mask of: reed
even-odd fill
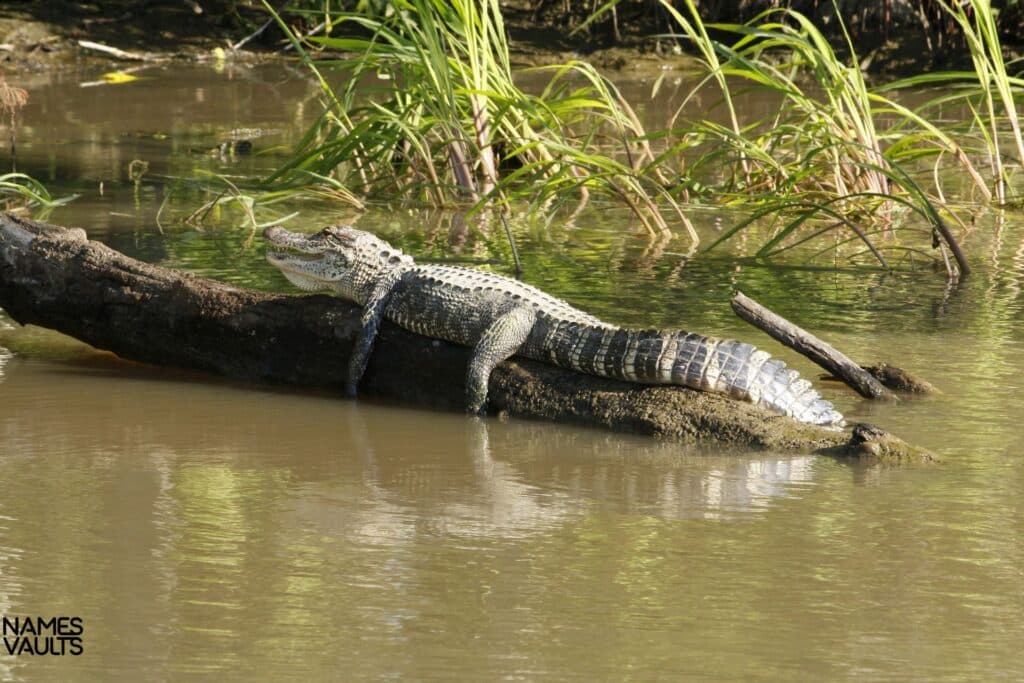
[[[712,28],[739,36],[731,46],[710,40],[706,28],[696,28],[700,19],[690,0],[685,0],[693,15],[681,27],[688,38],[695,43],[710,73],[724,93],[736,88],[754,87],[778,98],[778,113],[759,121],[737,122],[732,98],[724,99],[730,126],[726,127],[702,120],[684,124],[681,133],[696,133],[699,141],[716,149],[694,161],[695,170],[722,165],[727,149],[739,169],[728,177],[742,176],[744,183],[733,185],[727,193],[735,200],[740,192],[754,201],[801,191],[831,197],[866,192],[881,196],[889,195],[888,162],[875,124],[870,92],[859,69],[840,60],[824,35],[804,15],[789,9],[774,9],[761,13],[747,24],[712,24]],[[707,56],[713,52],[717,57],[712,61]],[[849,61],[856,64],[855,54]]]
[[[265,186],[279,192],[315,187],[353,205],[384,197],[441,207],[481,207],[528,203],[540,211],[569,198],[580,203],[595,195],[622,201],[653,234],[682,226],[697,240],[682,207],[691,201],[749,208],[752,216],[724,234],[734,237],[760,219],[774,218],[777,226],[757,255],[767,259],[810,237],[844,230],[884,267],[888,248],[874,236],[897,227],[907,212],[921,216],[955,257],[961,275],[969,270],[944,220],[955,215],[941,184],[944,169],[954,163],[986,199],[1008,200],[1007,144],[1024,159],[1015,95],[1024,82],[1006,70],[989,0],[957,4],[937,0],[963,32],[975,71],[929,74],[872,87],[865,81],[851,38],[840,21],[847,57],[840,57],[828,39],[806,16],[787,8],[768,9],[744,24],[704,24],[694,0],[659,0],[660,9],[679,29],[669,37],[690,42],[705,74],[686,96],[667,129],[648,132],[613,84],[584,61],[538,68],[549,84],[538,94],[524,93],[514,82],[504,24],[498,0],[395,0],[384,13],[330,13],[323,22],[326,35],[301,40],[276,16],[301,58],[321,82],[324,112]],[[774,96],[779,106],[759,120],[742,111],[740,95],[751,88]],[[966,132],[933,123],[935,109],[951,105],[968,107],[974,119]],[[722,116],[691,115],[690,101],[711,86],[720,97]],[[902,89],[938,85],[945,90],[920,107],[906,106],[898,96]],[[345,80],[335,89],[323,69],[340,69]],[[929,164],[935,186],[927,192],[919,180]],[[314,52],[326,48],[349,56],[322,60]],[[608,0],[580,28],[616,7]],[[989,159],[991,180],[978,166]],[[733,36],[728,44],[712,37]]]
[[[773,95],[779,103],[776,112],[760,120],[736,119],[735,97],[723,97],[726,124],[704,119],[686,121],[686,101],[677,113],[673,136],[681,141],[666,154],[695,157],[687,163],[692,185],[703,187],[702,199],[752,208],[752,215],[724,233],[710,249],[761,221],[771,219],[776,227],[756,255],[765,259],[811,237],[820,237],[839,229],[849,231],[884,268],[889,263],[869,235],[894,227],[900,212],[907,208],[921,216],[954,256],[960,276],[971,270],[942,217],[943,195],[937,182],[937,197],[927,193],[913,177],[923,158],[953,158],[981,188],[986,184],[963,146],[919,113],[884,95],[885,88],[873,89],[865,82],[851,39],[840,22],[849,56],[841,60],[826,37],[801,13],[781,7],[763,12],[745,24],[713,24],[703,28],[692,0],[683,0],[689,16],[682,16],[665,0],[662,5],[676,18],[684,36],[694,44],[708,75],[691,91],[687,101],[712,80],[723,93],[750,88]],[[738,37],[729,45],[711,39],[708,29]]]
[[[914,112],[917,123],[936,139],[941,136],[921,120],[943,107],[960,105],[968,107],[975,123],[971,137],[976,142],[962,156],[977,155],[987,159],[991,173],[991,189],[984,187],[986,199],[994,199],[1000,204],[1006,204],[1014,193],[1010,183],[1006,146],[1016,152],[1016,167],[1024,165],[1024,138],[1017,109],[1017,97],[1024,86],[1024,79],[1010,75],[1003,52],[994,11],[989,0],[970,0],[958,3],[936,0],[937,5],[954,21],[969,52],[975,70],[932,73],[902,79],[886,86],[890,90],[913,88],[942,88],[941,93]],[[979,186],[985,185],[975,170],[971,175]],[[944,142],[943,147],[958,155],[957,147]]]
[[[33,206],[50,209],[63,205],[75,199],[78,195],[72,195],[54,198],[43,184],[30,176],[23,173],[12,172],[0,175],[0,195],[3,199],[4,209],[8,210],[23,206]]]
[[[524,92],[514,82],[505,30],[498,0],[398,0],[389,16],[343,13],[332,15],[332,35],[310,38],[310,44],[355,56],[336,60],[318,60],[290,33],[301,59],[318,75],[324,95],[324,112],[297,147],[290,159],[267,180],[273,186],[295,187],[329,179],[353,195],[365,198],[402,196],[408,200],[435,206],[489,206],[524,200],[538,206],[570,196],[584,200],[593,193],[622,199],[650,231],[668,231],[672,222],[690,227],[663,174],[647,166],[652,158],[645,131],[613,84],[582,60],[535,69],[548,77],[548,85],[537,95]],[[344,71],[345,83],[335,90],[321,72],[327,66]]]

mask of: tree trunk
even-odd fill
[[[326,295],[294,296],[253,291],[136,261],[99,243],[88,241],[81,230],[57,227],[0,213],[0,305],[18,322],[52,328],[127,359],[167,366],[195,369],[243,379],[336,388],[340,397],[351,345],[359,325],[359,309],[347,302]],[[816,451],[899,460],[930,460],[931,455],[878,430],[851,434],[810,426],[722,396],[675,387],[650,387],[593,377],[535,362],[519,359],[501,364],[493,373],[489,387],[491,408],[516,416],[606,427],[616,431],[784,450]],[[423,337],[385,323],[360,388],[360,396],[389,398],[430,408],[461,409],[464,403],[464,381],[470,349]]]

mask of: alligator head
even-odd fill
[[[286,278],[299,288],[309,291],[330,290],[361,305],[367,301],[375,285],[384,273],[397,267],[413,265],[412,258],[373,235],[348,226],[328,226],[318,233],[310,235],[292,232],[280,226],[269,227],[262,233],[272,248],[266,255],[268,261],[283,272]]]

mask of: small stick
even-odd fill
[[[248,36],[233,44],[230,48],[234,51],[238,50],[246,44],[261,35],[274,21],[273,19],[269,19],[254,32]]]
[[[752,300],[738,291],[730,302],[733,310],[739,317],[765,332],[776,340],[806,356],[842,380],[864,397],[875,399],[894,399],[895,395],[851,359],[830,345]]]
[[[84,40],[79,40],[78,45],[83,48],[102,52],[120,59],[136,61],[150,61],[154,59],[151,55],[126,51],[96,42]]]

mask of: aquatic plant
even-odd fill
[[[812,192],[817,196],[847,195],[863,191],[883,196],[889,193],[888,166],[874,122],[869,93],[860,70],[841,61],[823,34],[802,14],[787,9],[768,10],[746,24],[713,24],[713,28],[738,35],[740,39],[728,46],[711,40],[692,0],[682,1],[690,16],[685,16],[669,2],[662,3],[697,48],[708,71],[722,91],[731,125],[728,129],[706,120],[691,124],[700,141],[714,140],[716,149],[691,164],[691,174],[708,164],[721,167],[724,149],[733,150],[745,181],[739,189],[753,200],[770,193]],[[747,122],[740,128],[730,94],[733,87],[726,77],[777,96],[779,112],[763,121]],[[702,82],[691,93],[691,97],[703,86]]]
[[[925,126],[923,119],[931,113],[951,105],[964,104],[969,108],[975,125],[974,136],[981,144],[971,151],[988,159],[992,176],[992,192],[978,175],[972,176],[988,200],[994,197],[1000,203],[1006,203],[1012,190],[1009,185],[1004,145],[1014,146],[1017,156],[1017,167],[1024,163],[1024,139],[1017,109],[1016,94],[1024,85],[1024,79],[1010,75],[999,36],[995,13],[989,0],[969,0],[965,2],[949,3],[944,0],[935,0],[945,13],[954,20],[969,51],[974,71],[939,72],[906,78],[884,86],[891,90],[939,86],[944,89],[934,98],[917,109],[917,124]],[[936,131],[929,129],[931,135],[938,137]]]
[[[276,215],[262,222],[257,219],[256,212],[257,206],[265,208],[290,197],[290,193],[270,193],[247,190],[242,188],[226,175],[199,170],[197,172],[203,179],[200,189],[214,196],[203,203],[188,216],[184,218],[184,223],[192,227],[200,230],[211,213],[217,213],[217,218],[221,218],[220,211],[241,210],[241,221],[235,219],[231,222],[247,224],[250,230],[247,245],[260,230],[274,224],[288,220],[296,216],[298,212],[293,212],[287,215]],[[163,204],[157,216],[158,226],[163,208]]]
[[[19,112],[28,103],[28,93],[23,89],[9,85],[0,73],[0,115],[8,116],[8,122],[12,172],[0,175],[0,205],[5,210],[34,206],[51,209],[73,200],[77,195],[54,198],[43,184],[29,175],[16,172],[16,134]]]
[[[316,186],[353,204],[384,196],[439,207],[480,207],[522,202],[546,210],[570,197],[584,203],[594,193],[624,202],[651,232],[667,233],[673,222],[693,232],[680,205],[689,201],[749,208],[751,216],[724,233],[729,238],[765,220],[772,226],[758,255],[765,258],[834,232],[833,245],[856,241],[884,268],[889,264],[884,252],[914,250],[888,239],[907,214],[923,217],[949,265],[951,255],[962,275],[970,270],[945,221],[960,221],[942,186],[951,164],[987,199],[1007,200],[1006,140],[1024,155],[1014,96],[1024,81],[1010,74],[1003,59],[990,0],[940,5],[964,34],[976,71],[931,74],[872,87],[866,82],[852,41],[841,20],[845,58],[807,16],[786,8],[767,9],[745,23],[704,23],[694,0],[659,0],[659,11],[677,26],[669,38],[692,45],[704,71],[665,130],[647,131],[611,81],[581,61],[532,70],[548,74],[548,86],[535,95],[520,90],[513,79],[505,30],[498,0],[399,0],[382,11],[324,14],[323,34],[301,41],[277,15],[294,48],[321,84],[325,110],[266,186],[280,192]],[[969,107],[974,122],[967,132],[934,123],[936,109],[952,103]],[[776,99],[777,107],[768,115],[754,120],[736,104],[751,89]],[[946,85],[940,96],[916,108],[897,97],[905,87]],[[720,115],[689,106],[711,88],[720,96]],[[344,69],[344,84],[334,87],[323,72],[324,66]],[[350,56],[323,60],[314,52],[324,48]],[[615,9],[616,1],[603,3],[587,22]],[[934,185],[926,188],[921,178],[929,163]],[[989,179],[978,166],[985,157],[993,170]]]
[[[79,195],[71,195],[63,197],[54,198],[43,184],[39,181],[26,174],[13,172],[0,175],[0,197],[2,201],[4,210],[10,210],[14,208],[26,206],[37,206],[47,209],[56,207],[68,203]]]
[[[949,234],[928,197],[886,154],[882,136],[876,126],[875,101],[856,62],[852,41],[847,38],[851,66],[839,58],[825,36],[803,14],[787,9],[766,10],[746,24],[715,24],[705,27],[693,0],[683,0],[678,7],[666,1],[661,4],[695,46],[707,75],[697,83],[677,111],[671,136],[678,141],[665,154],[688,156],[689,177],[705,189],[698,196],[707,201],[753,208],[753,214],[723,234],[709,249],[765,218],[776,226],[756,255],[766,258],[805,240],[807,229],[813,238],[838,230],[849,231],[886,268],[889,264],[870,236],[874,226],[891,226],[895,209],[906,206],[929,219],[943,235]],[[778,102],[775,112],[759,120],[739,122],[731,92],[753,88]],[[727,124],[704,118],[687,121],[687,105],[711,81],[722,94]],[[738,38],[729,46],[712,39],[707,28]]]
[[[728,125],[706,119],[684,121],[685,101],[671,135],[680,141],[666,154],[698,155],[687,167],[706,200],[753,207],[754,215],[728,231],[715,245],[755,223],[755,219],[768,218],[777,226],[757,255],[766,257],[787,248],[786,238],[797,243],[838,230],[848,230],[885,267],[888,263],[869,235],[875,226],[889,230],[897,212],[908,209],[922,216],[932,228],[935,244],[948,246],[963,276],[970,270],[944,219],[949,213],[939,178],[938,165],[945,156],[961,166],[973,182],[987,192],[986,184],[965,148],[921,113],[885,96],[886,87],[870,88],[862,75],[852,41],[840,22],[849,56],[841,60],[824,35],[803,14],[787,9],[766,10],[746,24],[712,24],[707,27],[739,37],[729,46],[711,39],[692,0],[682,0],[679,9],[665,0],[661,3],[696,47],[708,75],[687,96],[691,99],[712,80],[722,92]],[[737,124],[730,90],[749,87],[776,97],[778,110],[764,119]],[[926,192],[907,169],[917,172],[923,159],[934,158],[935,195]],[[992,79],[1005,101],[1012,101],[1014,78],[997,76]],[[985,124],[996,131],[995,116],[991,107]],[[1006,74],[993,66],[990,72]]]
[[[535,69],[551,76],[547,86],[536,96],[522,91],[513,80],[505,29],[498,0],[442,2],[430,0],[399,0],[387,16],[346,13],[332,14],[331,35],[309,38],[309,43],[356,56],[337,60],[316,60],[292,32],[293,46],[322,86],[325,108],[288,161],[267,181],[275,186],[293,186],[330,179],[357,196],[400,196],[434,206],[502,204],[521,199],[538,206],[573,195],[583,202],[593,192],[615,197],[626,203],[649,231],[667,231],[672,218],[693,232],[674,196],[667,189],[673,181],[662,168],[649,166],[654,157],[640,122],[613,84],[583,61]],[[335,90],[321,72],[322,65],[345,68],[345,84]],[[344,37],[333,34],[348,29]]]

